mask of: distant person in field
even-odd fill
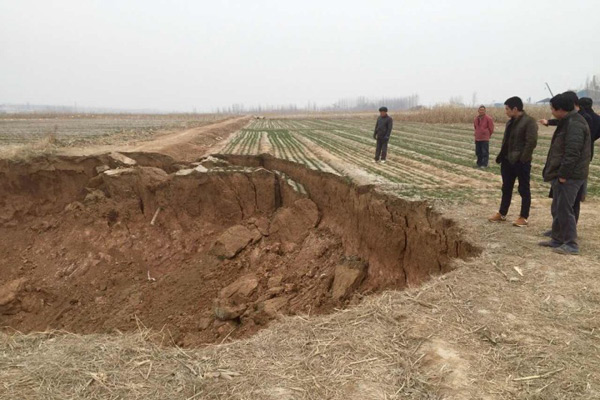
[[[506,125],[501,150],[495,161],[501,165],[502,185],[502,198],[500,207],[498,212],[488,219],[492,222],[505,222],[511,203],[515,180],[518,179],[518,190],[521,197],[521,207],[519,217],[513,222],[514,226],[527,227],[531,203],[530,180],[531,164],[533,152],[537,144],[538,128],[535,120],[524,112],[522,100],[518,97],[511,97],[505,101],[505,113],[510,118]]]
[[[486,114],[486,107],[482,104],[478,110],[478,116],[475,116],[474,123],[475,150],[477,158],[477,168],[487,168],[489,160],[489,142],[494,130],[494,125],[493,120],[490,116]]]
[[[551,99],[550,103],[553,116],[559,121],[552,138],[543,172],[544,182],[551,182],[553,194],[551,212],[553,219],[551,235],[551,240],[538,243],[542,246],[551,247],[556,252],[567,255],[579,255],[579,249],[577,241],[577,223],[574,208],[575,201],[589,174],[589,165],[591,157],[591,138],[590,129],[584,117],[575,110],[573,99],[564,94],[559,94]]]
[[[374,162],[385,164],[387,155],[387,149],[393,126],[393,121],[391,117],[387,114],[388,110],[387,107],[380,107],[379,109],[380,115],[377,119],[373,137],[377,141],[376,145],[376,149]]]

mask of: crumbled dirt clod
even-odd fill
[[[363,263],[358,262],[351,264],[340,264],[335,267],[335,273],[332,288],[332,297],[337,300],[341,300],[347,297],[359,287],[366,275],[367,268]]]
[[[252,243],[255,237],[249,229],[241,225],[237,225],[228,229],[219,236],[212,247],[212,251],[217,257],[232,258],[236,256],[239,252],[247,247],[251,243]]]

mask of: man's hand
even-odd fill
[[[559,179],[559,183],[566,183],[567,179],[565,178],[559,178],[558,181]]]
[[[538,122],[539,123],[545,126],[548,126],[548,120],[546,119],[542,119],[538,120]]]

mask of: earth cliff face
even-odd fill
[[[0,162],[0,325],[24,331],[59,329],[84,333],[137,329],[140,324],[157,329],[167,328],[180,345],[196,345],[251,334],[279,315],[327,312],[359,300],[365,293],[417,284],[431,276],[451,270],[451,259],[473,256],[479,251],[461,236],[460,228],[423,202],[411,202],[355,185],[340,177],[267,156],[209,158],[193,163],[180,163],[164,155],[149,153],[110,154],[92,157],[63,157],[39,159],[29,163]]]

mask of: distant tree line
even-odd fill
[[[289,113],[295,113],[299,111],[373,111],[384,105],[391,110],[406,110],[419,106],[419,97],[417,93],[412,95],[403,97],[384,97],[376,99],[361,96],[354,98],[347,98],[341,99],[330,105],[319,105],[315,102],[309,102],[304,106],[298,106],[297,104],[277,105],[263,105],[247,107],[242,104],[237,103],[230,106],[216,109],[215,113],[238,114],[270,112]]]

